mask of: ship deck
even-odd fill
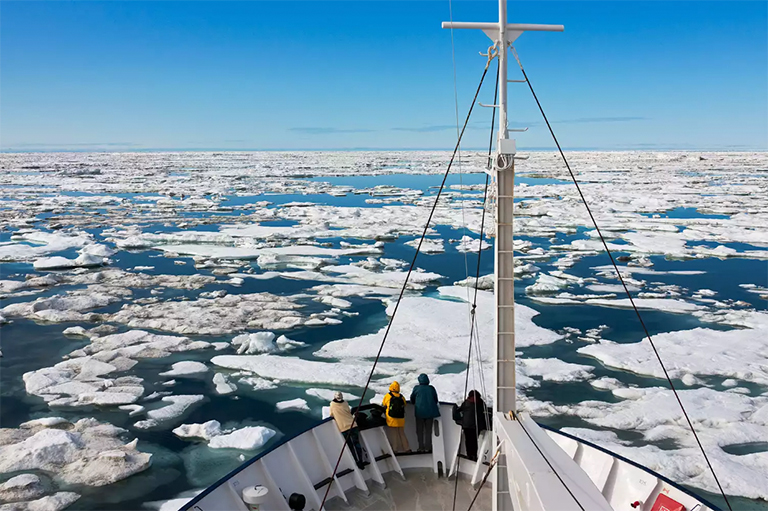
[[[403,469],[405,479],[396,473],[388,473],[384,475],[386,487],[374,484],[369,485],[370,495],[358,490],[347,493],[348,504],[337,498],[330,500],[325,507],[328,511],[358,511],[398,510],[421,511],[466,511],[477,490],[470,485],[469,478],[462,476],[456,486],[455,479],[440,478],[430,469]],[[472,508],[479,511],[491,509],[492,491],[489,485],[484,485]],[[455,508],[453,504],[454,487],[457,487]]]

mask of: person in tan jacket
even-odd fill
[[[348,445],[357,465],[360,470],[364,468],[362,447],[360,443],[360,433],[349,405],[343,398],[343,394],[338,391],[334,393],[334,398],[330,404],[330,415],[334,420],[345,439]]]

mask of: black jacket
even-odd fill
[[[465,429],[474,429],[479,432],[488,429],[485,408],[484,404],[482,400],[471,401],[465,400],[459,408],[458,410],[461,415],[461,426]]]

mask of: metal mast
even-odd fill
[[[499,109],[499,127],[496,149],[490,173],[497,183],[496,213],[495,272],[495,296],[496,300],[495,331],[494,409],[511,417],[511,412],[516,411],[515,392],[514,277],[513,221],[514,217],[514,156],[516,152],[515,140],[508,137],[507,62],[507,47],[525,31],[564,31],[564,26],[557,25],[507,24],[507,0],[499,0],[499,21],[495,23],[444,22],[441,27],[452,29],[480,29],[495,43],[498,53],[499,63],[498,104],[491,107]],[[493,510],[512,510],[512,500],[509,495],[508,470],[506,456],[501,456],[492,475],[493,493]],[[495,451],[498,440],[493,443]]]

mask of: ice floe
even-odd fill
[[[702,328],[663,333],[654,335],[653,340],[672,378],[684,378],[688,376],[705,376],[714,375],[768,385],[768,329],[739,329],[727,331]],[[663,379],[664,374],[652,349],[647,340],[635,343],[619,343],[604,340],[600,342],[579,348],[578,352],[595,358],[607,366]]]
[[[197,361],[181,361],[173,364],[170,370],[158,374],[161,376],[170,377],[168,376],[177,377],[198,376],[206,373],[210,370],[205,364]]]
[[[278,411],[296,410],[301,411],[309,411],[309,407],[306,400],[301,398],[297,398],[292,400],[283,401],[276,403],[276,407]]]
[[[126,430],[91,419],[82,419],[74,423],[59,421],[49,426],[39,422],[29,424],[18,429],[0,429],[0,473],[40,470],[55,473],[58,480],[71,485],[103,486],[116,482],[149,467],[151,455],[136,450],[137,440],[126,444],[121,439]]]
[[[268,293],[228,295],[220,298],[203,299],[184,301],[170,301],[149,305],[126,305],[117,313],[109,315],[109,321],[125,324],[133,328],[146,328],[174,332],[182,334],[211,335],[219,335],[249,329],[263,329],[268,330],[289,329],[307,321],[298,310],[302,307],[289,298]]]
[[[264,426],[249,426],[238,429],[223,430],[219,422],[215,420],[200,424],[185,424],[174,429],[173,433],[182,438],[197,438],[206,441],[210,448],[219,449],[226,448],[244,450],[254,450],[264,446],[277,432]]]
[[[231,342],[237,349],[237,353],[249,355],[267,353],[276,353],[283,352],[300,347],[307,346],[302,342],[292,340],[283,335],[277,338],[273,332],[257,332],[256,333],[242,334],[233,338]]]
[[[211,438],[208,444],[209,448],[220,449],[227,448],[231,449],[248,450],[255,450],[265,445],[276,433],[274,430],[261,426],[248,426],[229,433],[215,436]]]
[[[189,408],[203,401],[206,397],[202,395],[172,395],[161,397],[161,403],[168,403],[164,406],[146,412],[147,419],[135,423],[134,427],[141,429],[147,429],[159,427],[164,423],[174,421],[185,414]]]
[[[228,378],[225,374],[221,373],[216,373],[213,378],[212,381],[215,387],[216,393],[222,395],[230,394],[236,391],[237,387],[235,383],[230,382]]]

